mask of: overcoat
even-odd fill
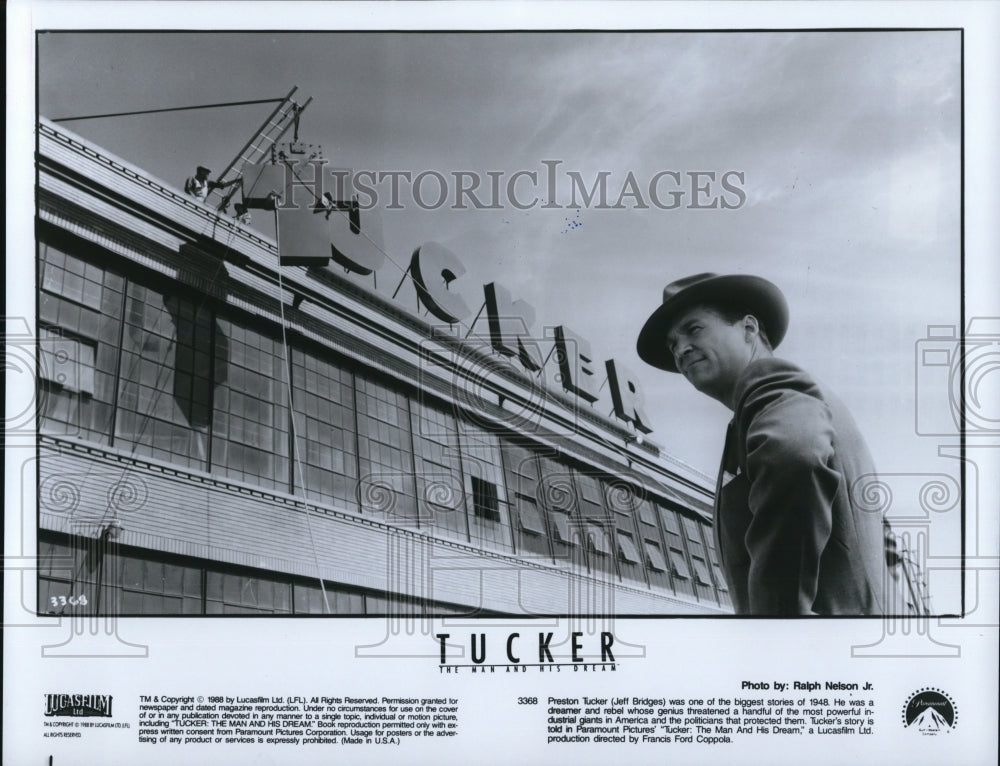
[[[830,392],[797,366],[779,358],[769,357],[752,361],[737,380],[734,415],[728,430],[717,487],[714,515],[717,547],[736,613],[752,615],[880,615],[886,612],[887,560],[895,555],[894,538],[879,509],[863,504],[863,484],[875,480],[875,469],[867,446],[847,408]]]

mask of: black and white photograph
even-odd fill
[[[174,763],[483,762],[838,762],[894,751],[910,763],[991,763],[998,699],[976,685],[997,675],[997,486],[1000,308],[996,304],[996,90],[996,4],[954,11],[906,3],[835,12],[833,6],[747,4],[733,19],[690,6],[611,4],[363,4],[179,3],[135,4],[14,3],[7,66],[24,80],[8,102],[5,558],[5,702],[15,700],[20,734],[4,749],[9,763]]]

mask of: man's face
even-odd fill
[[[729,323],[713,310],[706,307],[695,307],[682,314],[667,333],[666,342],[679,371],[701,392],[726,403],[738,377],[752,358],[752,346],[743,322]]]

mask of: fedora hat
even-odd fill
[[[788,308],[786,300],[777,286],[764,278],[747,275],[719,275],[712,273],[702,273],[674,281],[664,288],[662,303],[648,318],[639,335],[637,342],[637,351],[641,359],[652,366],[671,372],[678,372],[673,356],[667,347],[666,334],[682,313],[699,304],[738,307],[755,316],[762,324],[773,347],[777,347],[784,337],[788,327]]]
[[[196,170],[197,174],[210,175],[212,171],[208,168],[204,166],[199,165]]]

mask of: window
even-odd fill
[[[457,425],[453,416],[443,409],[422,401],[410,401],[417,492],[422,524],[427,520],[436,530],[465,541],[469,540],[469,524],[466,515],[467,502],[458,443]]]
[[[504,463],[498,436],[461,416],[458,420],[462,470],[468,482],[467,487],[473,512],[470,516],[470,535],[473,543],[509,552],[513,547],[508,508],[508,497],[504,479],[503,467]]]
[[[43,614],[81,614],[93,613],[95,606],[96,562],[93,540],[88,541],[92,544],[86,547],[79,538],[77,544],[43,539],[39,539],[38,592],[38,613]],[[76,604],[70,602],[71,597]]]
[[[534,500],[517,494],[517,504],[519,509],[520,525],[523,532],[527,532],[534,535],[545,535],[544,525],[536,504]]]
[[[56,535],[43,531],[40,538],[39,609],[40,613],[70,613],[150,615],[203,614],[202,567],[177,562],[177,558],[123,547],[102,537],[95,538],[73,535]],[[77,606],[68,608],[61,605],[63,597],[76,599]],[[101,584],[99,599],[97,583]]]
[[[626,519],[619,516],[619,534],[624,531],[629,534],[629,540],[635,540],[638,562],[634,563],[623,561],[619,555],[619,568],[623,576],[641,582],[647,582],[652,589],[672,592],[672,583],[667,568],[656,569],[648,565],[648,555],[645,549],[645,541],[653,542],[661,559],[664,550],[657,509],[652,500],[642,495],[641,491],[635,497],[634,506],[637,511]],[[636,534],[632,535],[633,528]]]
[[[38,383],[39,389],[38,410],[41,432],[50,434],[79,437],[101,444],[108,444],[111,429],[124,279],[120,276],[47,244],[39,246],[39,263],[41,290],[38,296]]]
[[[565,513],[555,512],[550,513],[549,519],[552,525],[554,539],[566,545],[574,545],[576,541],[569,531],[569,518]]]
[[[644,545],[647,556],[646,562],[648,567],[653,570],[663,572],[667,571],[666,563],[663,557],[663,553],[658,544],[652,541],[645,540]]]
[[[715,574],[716,581],[718,589],[722,591],[728,592],[728,586],[724,575],[719,567],[713,564],[713,570]]]
[[[358,450],[360,467],[359,484],[362,512],[370,513],[392,520],[414,522],[417,516],[409,408],[408,398],[399,390],[359,374],[355,377],[356,389],[358,434]]]
[[[40,614],[207,615],[230,614],[274,614],[357,615],[370,614],[413,615],[433,613],[462,615],[487,614],[476,607],[459,607],[419,598],[324,581],[325,595],[316,579],[259,570],[229,567],[225,564],[115,545],[93,538],[41,531],[39,542],[38,610]],[[102,599],[95,599],[97,581],[102,581]]]
[[[573,471],[579,501],[578,505],[580,515],[586,518],[599,520],[609,518],[603,503],[600,481],[597,477],[577,471]]]
[[[629,564],[637,564],[641,563],[641,558],[635,546],[635,543],[630,534],[620,531],[617,536],[618,548],[618,554],[621,560]]]
[[[293,418],[296,441],[295,459],[301,463],[301,476],[297,465],[293,473],[293,481],[297,492],[315,500],[333,504],[343,509],[357,510],[357,466],[354,415],[354,386],[352,373],[340,365],[299,349],[292,349]]]
[[[560,465],[549,459],[543,459],[543,477],[539,483],[538,494],[543,501],[547,510],[554,513],[558,512],[567,514],[577,512],[577,494],[568,468]]]
[[[201,569],[162,561],[146,559],[130,555],[116,556],[117,576],[111,573],[109,565],[108,581],[120,583],[118,613],[124,615],[155,614],[202,614]]]
[[[291,584],[268,578],[226,572],[208,571],[206,575],[206,614],[266,613],[270,614],[291,613]]]
[[[672,578],[672,584],[677,594],[683,594],[696,598],[700,595],[699,585],[692,577],[688,555],[689,543],[682,528],[681,517],[676,509],[662,505],[658,505],[659,513],[662,523]]]
[[[705,561],[699,557],[693,556],[692,561],[695,570],[697,583],[698,582],[703,585],[710,586],[713,584]]]
[[[729,603],[728,592],[728,586],[719,565],[719,560],[715,544],[715,539],[713,531],[706,528],[705,535],[711,567],[715,577],[715,585],[720,594],[720,600],[725,603]]]
[[[695,543],[701,544],[700,524],[693,519],[685,515],[683,518],[683,524],[688,540]]]
[[[551,557],[550,542],[546,532],[543,513],[537,495],[539,487],[538,474],[538,461],[534,453],[527,448],[505,438],[500,440],[502,460],[506,484],[520,521],[520,534],[518,540],[519,555],[534,554],[541,558]]]
[[[601,556],[608,556],[611,554],[610,537],[610,532],[605,525],[595,524],[592,523],[587,525],[587,531],[590,544],[590,550],[594,553]]]
[[[638,504],[638,510],[640,521],[645,524],[653,526],[657,524],[655,513],[651,504],[648,500],[642,499]]]
[[[369,615],[385,615],[389,616],[412,615],[419,615],[432,612],[436,607],[425,600],[383,592],[365,594],[364,599],[365,613]]]
[[[288,491],[289,446],[287,400],[287,388],[283,370],[284,352],[281,342],[237,323],[220,317],[215,340],[214,356],[216,373],[215,404],[212,422],[212,470],[225,476],[281,491]]]
[[[643,505],[648,509],[648,501],[638,495],[634,487],[615,481],[608,481],[605,486],[605,496],[612,511],[611,515],[614,526],[615,540],[615,561],[621,578],[657,588],[670,587],[665,574],[657,575],[647,568],[637,546],[637,541],[647,537],[659,538],[658,528],[643,521],[640,512]]]
[[[670,533],[678,536],[683,534],[678,521],[676,512],[670,509],[661,506],[660,510],[665,529]]]
[[[297,583],[294,586],[294,613],[299,614],[349,614],[356,615],[365,613],[364,596],[359,592],[353,591],[341,586],[336,586],[330,583],[324,583],[326,598],[326,604],[324,602],[323,592],[318,584]],[[329,612],[325,607],[329,604]]]
[[[494,522],[501,522],[496,486],[489,482],[474,476],[471,479],[474,510],[476,516]]]
[[[72,338],[62,337],[50,330],[44,328],[40,332],[39,341],[38,374],[40,378],[58,386],[65,391],[85,394],[92,396],[94,392],[95,355],[96,351],[94,345]]]
[[[672,574],[677,577],[688,580],[691,580],[691,574],[686,562],[686,559],[683,551],[672,546],[670,549],[670,559],[672,567]]]
[[[695,573],[694,581],[698,597],[710,600],[716,598],[710,573],[708,569],[708,553],[704,544],[702,535],[705,524],[684,514],[682,520],[692,565]]]

